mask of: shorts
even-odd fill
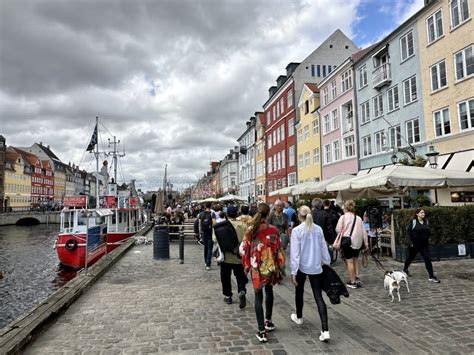
[[[349,246],[350,247],[344,248],[342,249],[342,253],[344,258],[347,259],[356,258],[359,256],[360,250],[361,249],[353,249],[353,248]]]

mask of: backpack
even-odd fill
[[[194,233],[197,235],[199,235],[199,219],[196,219],[194,222],[193,229],[194,227]]]
[[[237,250],[239,246],[239,242],[236,230],[235,229],[231,222],[226,219],[220,222],[219,222],[214,225],[214,231],[219,247],[222,252],[231,252],[238,255]]]
[[[417,221],[415,217],[414,219],[412,219],[411,231],[412,230],[416,227],[416,221]],[[429,224],[427,220],[425,220],[426,225],[429,226]]]
[[[203,211],[201,214],[200,218],[201,222],[201,230],[204,232],[210,232],[212,229],[212,213],[209,211]]]

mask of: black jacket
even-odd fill
[[[322,228],[325,240],[330,244],[334,243],[335,238],[335,234],[331,223],[330,217],[327,213],[322,210],[317,209],[313,209],[312,212],[313,222]]]
[[[323,265],[322,280],[322,288],[326,293],[332,304],[340,304],[340,296],[349,297],[349,293],[346,288],[344,284],[338,275],[331,267],[327,265]]]

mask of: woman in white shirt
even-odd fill
[[[298,216],[301,224],[293,229],[291,235],[291,281],[295,288],[295,292],[296,314],[291,314],[291,320],[300,326],[303,322],[302,314],[303,306],[304,284],[308,275],[320,317],[322,326],[322,330],[319,339],[326,342],[330,339],[328,328],[328,321],[326,305],[322,297],[322,279],[321,275],[322,271],[322,264],[329,265],[331,260],[321,227],[313,223],[311,212],[309,206],[301,206],[298,210]]]

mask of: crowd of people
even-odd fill
[[[286,258],[290,258],[290,280],[295,289],[295,311],[289,318],[298,325],[303,324],[303,300],[305,282],[308,278],[321,321],[320,341],[326,342],[330,340],[327,309],[322,293],[326,292],[332,303],[339,303],[340,295],[349,296],[346,288],[357,289],[363,286],[359,273],[359,257],[361,253],[371,253],[375,243],[374,236],[383,229],[389,230],[390,215],[384,215],[382,229],[375,231],[371,226],[366,213],[361,217],[356,214],[354,200],[346,201],[341,209],[333,201],[316,198],[311,201],[311,208],[303,204],[296,210],[290,202],[277,201],[271,206],[265,203],[248,206],[230,204],[226,205],[207,203],[201,207],[191,206],[181,212],[188,217],[196,217],[195,230],[197,241],[203,246],[205,270],[211,270],[214,258],[219,266],[224,303],[232,304],[234,295],[232,291],[232,273],[236,279],[238,302],[241,309],[246,307],[247,284],[251,279],[255,297],[254,304],[257,323],[257,339],[261,342],[268,342],[268,333],[276,329],[272,317],[274,301],[273,288],[286,277]],[[407,239],[410,245],[409,254],[404,266],[404,272],[409,276],[408,268],[417,253],[421,253],[431,282],[440,282],[434,274],[428,251],[429,225],[424,216],[424,211],[419,209],[407,228]],[[342,254],[346,269],[347,282],[343,282],[331,267],[335,249]],[[170,211],[170,215],[176,215],[177,211]]]

